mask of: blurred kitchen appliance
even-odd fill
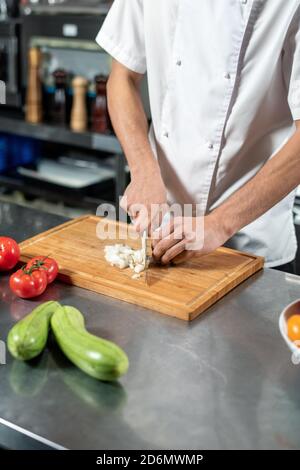
[[[20,70],[19,50],[20,38],[19,34],[20,30],[20,22],[16,19],[10,19],[7,21],[0,21],[0,80],[5,83],[6,93],[6,105],[9,106],[17,107],[21,106]]]
[[[98,15],[107,13],[113,0],[21,0],[21,12],[23,15],[40,14],[93,14]]]

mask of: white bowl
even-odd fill
[[[288,305],[283,311],[280,316],[279,321],[279,326],[281,334],[292,353],[292,360],[294,364],[300,364],[300,349],[294,342],[290,340],[287,334],[287,322],[290,317],[296,314],[300,315],[300,299]]]

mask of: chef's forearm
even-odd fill
[[[155,170],[159,171],[158,165],[151,148],[148,137],[148,123],[141,99],[140,90],[140,83],[143,77],[142,75],[132,72],[118,62],[113,61],[112,71],[108,83],[108,103],[111,120],[115,131],[124,151],[126,157],[133,177],[141,173],[149,172],[151,175]]]
[[[225,232],[228,239],[244,227],[248,225],[261,216],[279,202],[300,184],[300,122],[298,122],[297,131],[280,152],[269,161],[248,183],[235,193],[224,203],[209,215],[215,219]]]

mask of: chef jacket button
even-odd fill
[[[208,142],[207,145],[207,146],[209,149],[213,149],[214,147],[213,143],[212,142]]]
[[[230,79],[231,77],[230,73],[229,72],[225,72],[224,74],[224,78],[226,79]]]
[[[179,58],[176,63],[177,66],[181,66],[182,64],[182,62]]]
[[[169,133],[166,131],[165,130],[164,134],[163,134],[165,138],[168,138],[169,137]]]

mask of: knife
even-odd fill
[[[152,242],[150,238],[148,236],[148,231],[147,229],[143,231],[141,239],[143,265],[145,274],[146,282],[148,281],[147,277],[148,271],[152,256]],[[164,227],[170,221],[171,217],[171,213],[167,212],[164,216],[161,224],[159,228],[155,229],[157,231]],[[133,218],[132,217],[131,220],[133,224],[134,222]]]
[[[147,230],[145,230],[142,235],[142,239],[141,240],[142,244],[143,264],[144,270],[146,273],[147,275],[147,271],[151,260],[152,254],[152,246],[151,239],[149,239]]]
[[[152,242],[150,238],[148,236],[148,232],[149,231],[145,230],[142,235],[142,243],[143,261],[144,271],[146,275],[146,279],[147,281],[147,276],[148,270],[152,257]],[[166,212],[162,220],[161,225],[155,230],[157,231],[161,229],[169,223],[171,219],[171,212]]]

